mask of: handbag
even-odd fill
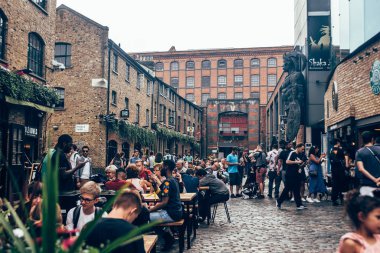
[[[318,172],[316,168],[315,168],[310,165],[308,167],[309,171],[309,175],[310,177],[314,177],[318,176]]]

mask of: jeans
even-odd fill
[[[174,222],[174,221],[169,215],[166,210],[158,210],[158,211],[150,213],[150,221],[152,222],[160,220],[161,221],[165,223],[166,222]]]
[[[297,207],[301,206],[302,204],[300,193],[300,181],[298,177],[298,175],[293,175],[286,178],[285,187],[282,192],[281,195],[278,200],[277,200],[280,205],[284,200],[288,198],[289,194],[289,191],[292,191]]]
[[[283,170],[281,170],[279,175],[278,176],[276,171],[275,174],[276,172],[275,183],[275,197],[278,198],[279,194],[280,184],[281,186],[281,181],[284,182],[283,178],[284,180],[283,174],[285,174]]]
[[[269,171],[268,174],[269,179],[268,190],[268,196],[271,196],[272,197],[273,186],[273,182],[274,182],[277,176],[277,175],[276,171]],[[278,192],[277,195],[278,197]],[[276,193],[275,194],[276,196]]]

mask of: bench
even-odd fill
[[[156,245],[158,238],[158,236],[156,235],[143,235],[144,244],[144,248],[146,252],[147,253],[156,253]]]
[[[181,220],[174,222],[162,223],[155,226],[158,227],[178,227],[180,232],[179,237],[179,252],[182,253],[184,250],[184,238],[185,228],[186,224],[184,219],[181,219]]]

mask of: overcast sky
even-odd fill
[[[121,43],[121,47],[128,52],[157,51],[167,51],[173,45],[179,50],[217,48],[229,48],[293,45],[294,37],[294,9],[293,0],[164,0],[63,0],[57,0],[57,5],[64,4],[101,24],[110,28],[110,38],[117,43]]]

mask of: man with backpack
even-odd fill
[[[67,217],[66,224],[66,229],[71,230],[76,229],[80,231],[87,223],[93,220],[99,214],[101,210],[99,207],[95,207],[95,205],[100,200],[98,199],[101,191],[100,187],[93,181],[89,181],[83,185],[80,189],[80,203],[82,204],[69,210]],[[102,217],[106,217],[108,213],[104,212]]]

